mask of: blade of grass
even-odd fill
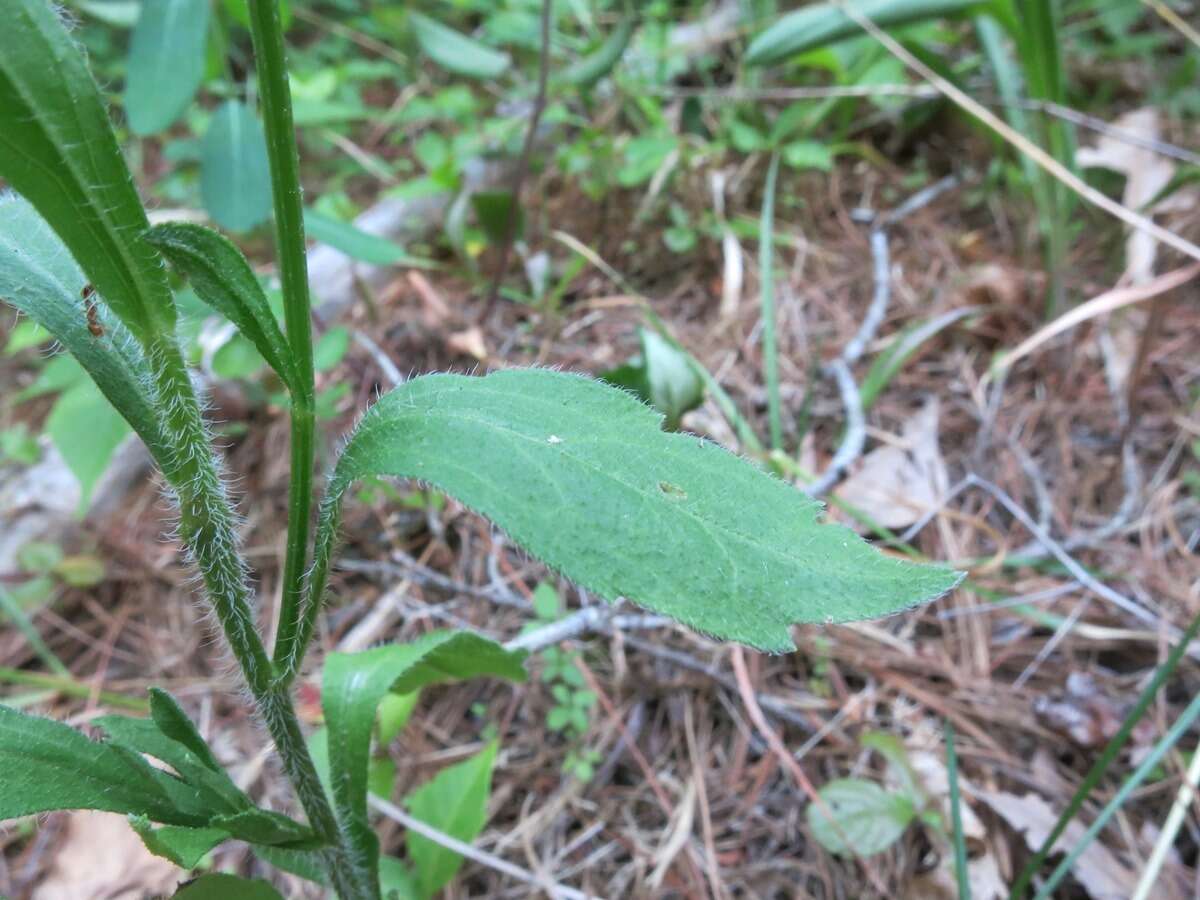
[[[1158,881],[1162,867],[1170,853],[1186,815],[1196,795],[1196,787],[1200,780],[1200,752],[1194,751],[1182,783],[1150,857],[1147,863],[1131,900],[1150,900],[1153,890]]]
[[[1162,758],[1180,739],[1200,714],[1200,695],[1193,699],[1184,712],[1136,769],[1126,780],[1085,832],[1079,843],[1060,863],[1035,896],[1034,900],[1047,900],[1061,881],[1071,870],[1079,858],[1111,818],[1158,764]]]
[[[70,676],[69,669],[49,648],[25,612],[11,595],[4,588],[0,587],[0,611],[10,618],[25,638],[34,652],[50,670],[61,676]]]
[[[7,667],[0,667],[0,682],[46,688],[65,696],[83,699],[90,698],[93,694],[93,686],[80,682],[68,674],[64,676],[46,674]],[[107,691],[100,691],[97,696],[100,702],[113,706],[117,706],[149,713],[149,702],[145,700]]]
[[[760,284],[760,306],[763,325],[762,332],[762,347],[765,379],[767,388],[770,441],[772,450],[782,450],[783,437],[782,432],[781,402],[779,381],[773,270],[773,247],[772,238],[776,187],[779,165],[779,152],[772,155],[767,174],[761,217],[759,242]]]
[[[1024,897],[1033,877],[1040,868],[1067,826],[1077,813],[1129,739],[1134,729],[1148,710],[1159,690],[1179,665],[1190,645],[1200,631],[1200,615],[1197,615],[1188,626],[1163,663],[1139,696],[1134,706],[1088,772],[1042,845],[1021,871],[1010,893],[1010,900],[1019,900]]]
[[[955,743],[955,732],[952,722],[947,719],[944,724],[947,758],[947,771],[949,787],[949,799],[951,807],[952,835],[954,850],[955,871],[959,900],[970,900],[971,894],[968,873],[967,853],[963,827],[958,769],[958,761]]]

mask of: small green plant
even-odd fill
[[[831,623],[888,614],[939,596],[959,582],[958,573],[884,557],[843,527],[819,523],[819,504],[747,462],[696,438],[662,431],[660,416],[624,392],[585,377],[543,370],[499,371],[482,378],[440,374],[414,378],[381,398],[362,417],[329,474],[312,533],[315,430],[314,356],[297,151],[278,0],[250,0],[247,5],[269,168],[283,309],[282,328],[246,258],[220,233],[188,223],[150,228],[94,81],[55,10],[43,0],[10,0],[0,43],[0,174],[19,195],[0,199],[0,296],[56,338],[145,445],[161,470],[178,513],[179,534],[306,820],[258,808],[225,772],[193,723],[170,694],[152,689],[149,719],[110,715],[93,721],[105,738],[98,741],[59,723],[0,705],[0,820],[75,807],[123,813],[150,849],[189,869],[223,840],[243,840],[266,862],[330,886],[344,900],[430,895],[453,876],[457,856],[414,832],[407,835],[408,864],[383,856],[368,814],[373,745],[392,731],[379,725],[381,702],[431,684],[484,676],[523,680],[524,657],[468,632],[434,632],[412,643],[325,658],[321,694],[329,774],[327,791],[300,724],[292,694],[321,612],[345,493],[361,480],[381,476],[421,479],[491,519],[525,549],[606,600],[624,596],[716,637],[775,652],[793,650],[790,626],[797,622]],[[292,466],[281,610],[274,647],[269,650],[256,624],[256,599],[237,537],[237,517],[181,347],[174,287],[164,258],[204,302],[228,318],[273,371],[289,396]],[[482,754],[434,777],[407,799],[418,819],[451,810],[445,831],[477,835],[497,747],[491,742]],[[417,33],[425,53],[444,65],[461,39],[428,22]],[[270,888],[225,877],[218,886],[223,898],[270,896]],[[501,60],[481,57],[476,61],[498,70]]]

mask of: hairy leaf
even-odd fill
[[[444,69],[464,76],[483,79],[497,77],[511,65],[511,59],[507,54],[489,47],[422,14],[412,11],[409,16],[417,41],[423,52]]]
[[[196,224],[174,223],[157,226],[148,233],[147,240],[162,252],[177,269],[188,277],[198,297],[232,322],[246,338],[252,342],[263,358],[290,388],[298,383],[290,348],[258,280],[245,257],[235,245],[216,231]]]
[[[840,4],[820,3],[802,7],[781,17],[751,41],[744,58],[747,65],[767,65],[782,61],[793,55],[859,35],[862,28],[840,8]],[[883,29],[923,20],[961,14],[973,8],[985,5],[984,0],[847,0],[856,10]]]
[[[437,374],[415,379],[385,395],[368,411],[339,458],[330,482],[318,537],[315,588],[318,592],[333,548],[339,497],[358,478],[381,474],[421,479],[443,490],[502,526],[519,545],[587,588],[611,600],[621,595],[703,632],[771,651],[793,650],[789,626],[797,622],[834,623],[886,615],[942,595],[962,577],[944,568],[921,566],[882,555],[844,527],[818,522],[821,504],[719,447],[687,435],[661,432],[662,417],[622,391],[583,377],[543,370],[511,370],[480,378]]]
[[[57,233],[108,306],[143,344],[150,335],[173,329],[175,310],[165,274],[155,252],[141,238],[149,225],[97,90],[78,50],[49,4],[42,0],[12,0],[4,6],[4,23],[0,31],[0,177],[26,198]]]
[[[912,799],[906,794],[890,793],[877,783],[860,779],[839,779],[830,782],[818,791],[823,804],[811,803],[807,808],[806,816],[814,837],[830,852],[841,855],[867,856],[884,851],[899,839],[916,814]]]
[[[419,820],[466,843],[472,842],[481,832],[486,821],[486,807],[491,788],[492,772],[498,745],[492,740],[482,751],[462,762],[443,769],[429,781],[411,793],[406,802],[410,813]],[[430,897],[450,882],[463,863],[462,856],[410,830],[406,834],[407,849],[416,871],[416,877],[421,896]]]
[[[112,405],[137,432],[157,460],[167,452],[157,413],[146,385],[150,382],[149,370],[141,350],[122,323],[98,308],[96,314],[105,332],[100,337],[90,332],[81,293],[86,280],[68,250],[29,202],[11,194],[0,198],[0,298],[43,326],[72,354]]]
[[[124,748],[91,740],[73,729],[52,720],[27,715],[0,704],[0,771],[4,772],[4,788],[0,793],[0,820],[62,809],[89,809],[139,815],[159,823],[196,826],[204,824],[202,817],[180,810],[150,766],[136,754]]]
[[[203,140],[201,156],[201,194],[205,206],[215,222],[234,232],[247,231],[262,223],[270,216],[272,205],[269,166],[264,133],[259,120],[251,109],[241,102],[229,100],[216,111]]]
[[[207,38],[211,5],[210,0],[153,0],[143,3],[131,40],[125,91],[125,107],[131,129],[138,135],[153,134],[166,128],[176,121],[192,100],[203,79],[205,70],[205,43]]]
[[[230,837],[229,833],[219,828],[192,828],[180,826],[163,826],[156,828],[144,816],[130,816],[129,823],[151,853],[164,858],[185,869],[194,869],[207,853]]]
[[[433,632],[410,644],[385,646],[353,654],[333,653],[327,657],[324,669],[322,699],[328,733],[328,755],[335,803],[344,828],[357,850],[370,856],[372,872],[378,863],[378,842],[367,820],[368,763],[371,737],[380,700],[389,692],[407,693],[431,683],[465,679],[483,675],[496,675],[514,680],[524,680],[523,653],[510,653],[487,639],[465,632]]]
[[[209,873],[186,883],[172,896],[177,900],[282,900],[281,896],[268,882],[258,879],[247,879],[224,873]]]

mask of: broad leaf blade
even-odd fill
[[[411,24],[422,51],[441,67],[451,72],[469,77],[485,79],[498,77],[510,66],[512,60],[507,54],[487,46],[426,16],[414,11],[409,13]]]
[[[125,107],[131,129],[138,135],[153,134],[166,128],[176,121],[192,100],[204,77],[205,65],[205,42],[207,38],[211,5],[210,0],[152,0],[143,3],[131,40],[125,96]]]
[[[841,855],[869,856],[883,851],[899,839],[914,817],[915,812],[912,800],[905,794],[890,793],[877,783],[860,779],[839,779],[830,782],[818,791],[822,803],[811,803],[807,808],[807,818],[814,837],[830,852]]]
[[[146,239],[161,251],[176,268],[188,277],[198,297],[230,320],[255,347],[286,385],[293,388],[297,383],[291,352],[259,282],[244,255],[226,238],[214,230],[195,224],[176,223],[157,226],[150,231]]]
[[[163,460],[166,448],[157,414],[145,386],[150,383],[149,369],[139,347],[122,324],[99,307],[97,313],[106,333],[98,337],[89,331],[81,292],[86,280],[63,243],[27,201],[9,194],[0,198],[0,298],[43,326],[70,352],[109,401],[140,436],[156,459]]]
[[[493,768],[498,744],[493,740],[478,754],[441,771],[407,797],[408,812],[423,822],[466,843],[472,842],[481,832],[486,821],[487,802],[490,794]],[[407,849],[415,868],[421,896],[430,897],[448,884],[462,865],[464,857],[410,830],[406,834]]]
[[[4,24],[0,31],[0,176],[29,201],[59,235],[101,296],[139,341],[174,328],[175,311],[165,274],[156,254],[140,237],[149,225],[97,90],[74,42],[68,36],[51,5],[42,0],[11,0],[4,7]]]
[[[821,504],[719,447],[687,435],[662,433],[661,417],[626,393],[583,377],[543,370],[511,370],[479,378],[440,374],[415,379],[383,396],[365,416],[340,457],[331,479],[318,540],[317,572],[324,571],[333,547],[339,497],[355,479],[382,474],[421,479],[443,490],[503,527],[517,543],[581,585],[611,600],[621,595],[706,633],[776,652],[792,650],[791,623],[830,623],[884,616],[942,595],[960,581],[959,573],[883,556],[843,526],[819,523]]]
[[[861,27],[840,8],[840,4],[820,3],[805,6],[783,16],[753,39],[747,49],[744,60],[747,65],[768,65],[817,47],[822,47],[861,33]],[[928,19],[956,15],[984,5],[984,0],[847,0],[857,10],[883,29]]]
[[[66,725],[47,719],[27,715],[0,704],[0,771],[4,772],[4,789],[0,793],[0,820],[61,809],[90,809],[144,816],[151,820],[168,824],[199,825],[204,823],[176,807],[151,769],[140,757],[119,747],[91,740]]]
[[[378,861],[378,842],[367,819],[368,764],[371,738],[379,702],[388,692],[408,693],[430,683],[465,679],[487,674],[518,680],[524,680],[523,653],[511,653],[484,638],[465,632],[433,632],[410,644],[386,646],[353,654],[333,653],[327,657],[324,669],[322,699],[328,733],[328,754],[334,797],[342,824],[358,852],[369,855],[373,872]]]
[[[220,107],[214,115],[203,140],[201,159],[201,194],[206,209],[218,224],[234,232],[246,232],[269,218],[271,210],[271,186],[265,136],[257,117],[245,104],[231,100]]]

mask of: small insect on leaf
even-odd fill
[[[96,305],[94,299],[95,289],[92,284],[88,283],[81,289],[81,296],[84,301],[89,332],[95,337],[102,337],[105,333],[104,327],[99,320]]]

